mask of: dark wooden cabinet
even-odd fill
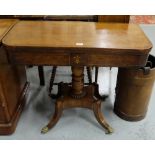
[[[25,95],[28,84],[27,83],[26,77],[25,66],[18,66],[10,65],[7,61],[5,62],[0,62],[0,134],[11,134],[14,130],[16,126],[16,124],[24,106],[25,100]],[[6,57],[5,53],[1,47],[0,52],[0,56],[4,57],[2,58]]]
[[[0,44],[0,134],[10,134],[15,130],[18,119],[21,113],[24,106],[25,101],[25,97],[26,91],[28,84],[26,81],[26,77],[25,66],[19,66],[11,65],[9,62],[7,58],[7,54],[4,50]],[[1,45],[1,41],[4,36],[14,24],[15,24],[16,20],[0,20],[0,43]]]

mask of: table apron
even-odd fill
[[[51,52],[53,53],[47,52],[20,52],[22,51],[18,52],[14,51],[15,52],[9,52],[9,54],[8,54],[10,62],[15,64],[32,65],[41,65],[50,66],[48,65],[57,66],[102,66],[117,67],[121,67],[144,66],[146,63],[146,59],[147,61],[148,54],[139,55],[129,54],[107,54],[101,53],[103,54],[98,54],[88,53],[90,54],[82,53],[57,53]]]

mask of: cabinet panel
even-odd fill
[[[25,100],[24,101],[25,95],[25,89],[27,84],[26,79],[26,75],[25,66],[18,66],[9,64],[7,58],[6,52],[2,49],[4,48],[0,48],[0,134],[8,134],[12,133],[15,129],[18,119],[22,110],[24,106]]]

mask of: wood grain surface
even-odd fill
[[[132,50],[138,50],[141,52],[145,52],[152,47],[152,45],[139,26],[134,24],[106,23],[84,22],[69,22],[63,21],[59,22],[45,21],[19,21],[13,28],[3,40],[3,44],[7,46],[36,47],[48,47],[52,48],[56,47],[63,48],[77,48],[75,49],[92,48],[113,49],[113,53],[116,49],[125,50],[123,49]]]

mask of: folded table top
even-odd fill
[[[4,46],[10,47],[14,47],[19,48],[17,47],[32,48],[44,48],[73,49],[80,50],[89,49],[91,52],[91,49],[96,49],[96,52],[100,51],[101,52],[107,51],[118,52],[130,52],[134,54],[145,54],[149,53],[150,49],[152,48],[152,44],[138,25],[134,24],[107,23],[85,22],[80,22],[58,21],[20,21],[14,25],[14,26],[9,32],[2,40]]]

